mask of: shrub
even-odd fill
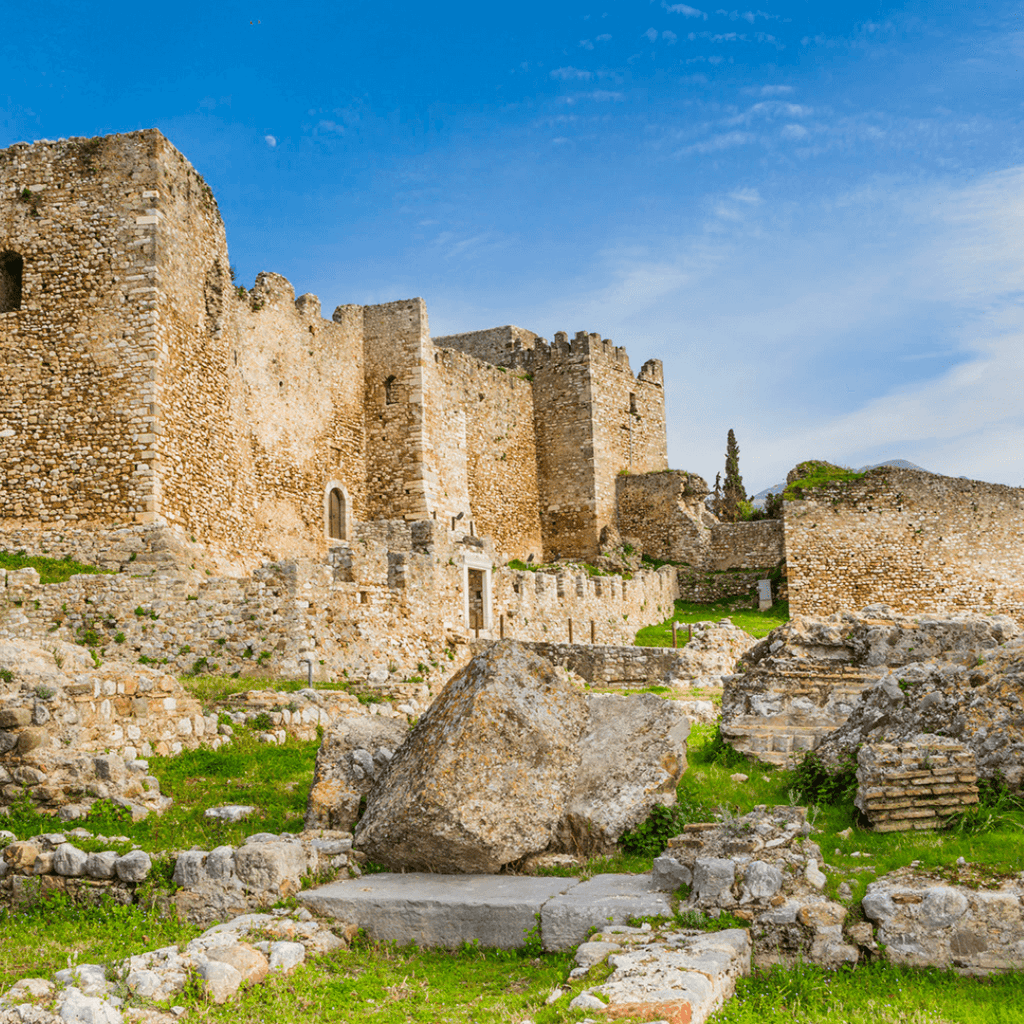
[[[857,786],[856,773],[857,765],[855,753],[837,765],[826,764],[814,751],[809,751],[794,769],[794,780],[793,793],[799,799],[807,803],[839,804],[852,801],[856,794]]]

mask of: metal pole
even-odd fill
[[[572,619],[571,616],[568,620],[568,630],[569,644],[573,644],[573,626]]]
[[[505,639],[505,617],[503,613],[499,617],[499,629],[500,639]]]
[[[675,621],[672,624],[672,644],[673,648],[678,648],[677,635],[677,631],[678,625]]]
[[[591,639],[591,643],[594,644],[596,643],[596,627],[595,620],[591,620],[590,627]]]

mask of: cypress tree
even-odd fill
[[[745,502],[747,497],[739,469],[739,449],[733,429],[728,430],[724,484],[723,482],[720,518],[732,522],[736,521],[740,516],[740,502]]]

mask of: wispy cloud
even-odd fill
[[[756,141],[757,137],[751,133],[735,131],[717,135],[705,140],[684,147],[678,151],[678,155],[701,154],[706,154],[718,152],[738,146],[747,145]]]
[[[669,12],[683,15],[687,17],[698,18],[706,20],[708,16],[705,12],[685,4],[675,4],[671,5],[663,3],[664,8]]]
[[[264,136],[264,140],[267,145],[271,148],[277,147],[277,140],[275,136],[269,134]]]
[[[565,80],[590,80],[593,76],[593,72],[569,66],[555,69],[550,72],[550,77],[554,79]]]
[[[594,45],[592,41],[588,39],[584,39],[579,42],[579,47],[588,50],[594,50]]]

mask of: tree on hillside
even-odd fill
[[[724,483],[716,512],[723,521],[734,522],[741,518],[741,503],[748,501],[739,467],[739,449],[733,429],[728,432]]]

